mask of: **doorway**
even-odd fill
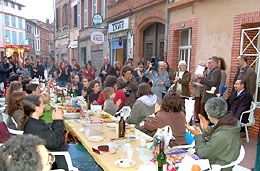
[[[164,57],[164,43],[165,29],[165,25],[160,23],[155,23],[151,25],[144,30],[144,39],[143,37],[144,43],[144,47],[143,51],[145,62],[146,60],[150,60],[152,59],[150,58],[154,56],[162,58]]]

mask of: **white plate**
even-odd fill
[[[115,123],[107,123],[106,126],[111,128],[115,128],[117,124]]]
[[[120,167],[125,168],[130,167],[135,165],[137,163],[133,160],[125,159],[118,159],[120,160],[116,160],[114,163],[115,165]]]
[[[210,94],[214,94],[214,91],[206,90],[206,93]]]
[[[63,113],[63,118],[68,119],[79,119],[81,115],[78,113],[65,113],[64,115]]]
[[[101,141],[105,138],[101,136],[91,136],[87,138],[89,141],[97,142],[100,141]]]

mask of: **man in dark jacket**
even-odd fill
[[[246,84],[245,88],[248,90],[252,97],[252,99],[255,93],[256,87],[256,73],[253,68],[250,67],[247,62],[247,57],[244,55],[242,55],[237,58],[238,62],[238,66],[237,71],[235,77],[233,81],[233,85],[235,85],[235,83],[238,79],[242,79],[245,80]],[[233,89],[234,91],[234,86]]]
[[[105,58],[104,56],[104,64],[101,69],[99,75],[101,78],[102,88],[104,88],[104,82],[107,76],[110,75],[116,75],[116,72],[113,66],[111,65],[110,64],[110,59],[107,55]]]
[[[206,77],[201,76],[203,75],[198,74],[197,77],[201,79],[200,83],[203,85],[202,92],[202,98],[201,102],[203,105],[204,106],[208,99],[213,98],[211,97],[216,97],[216,95],[219,91],[219,88],[221,80],[221,71],[219,67],[218,66],[218,62],[219,62],[217,57],[213,56],[214,57],[209,58],[208,63],[208,70],[209,70],[206,76]],[[215,91],[213,92],[211,92],[212,87],[215,87]],[[202,114],[206,117],[206,113]]]
[[[232,112],[233,116],[239,120],[242,113],[243,112],[249,110],[251,105],[252,97],[247,89],[245,89],[246,85],[246,84],[245,80],[240,79],[236,81],[234,85],[234,91],[232,91],[228,99],[227,100],[228,106],[228,110]],[[248,121],[248,119],[249,113],[244,115],[242,121],[243,123],[247,123]]]
[[[7,57],[5,56],[4,55],[2,62],[0,64],[0,83],[4,82],[5,88],[7,87],[8,80],[10,73],[10,71],[11,71],[13,67],[9,62]]]

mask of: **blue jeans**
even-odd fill
[[[93,158],[83,146],[80,147],[80,150],[76,147],[80,145],[74,144],[69,144],[69,148],[68,151],[71,157],[73,166],[76,167],[82,171],[103,171],[103,169],[97,164]]]

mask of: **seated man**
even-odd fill
[[[186,126],[188,130],[195,135],[195,146],[196,154],[200,157],[204,159],[209,159],[210,164],[215,164],[223,166],[228,164],[237,159],[240,153],[241,144],[240,133],[240,124],[238,120],[231,115],[233,114],[228,114],[227,109],[227,104],[224,99],[216,97],[212,97],[207,101],[205,105],[205,109],[209,119],[216,126],[212,127],[208,127],[208,121],[201,115],[199,115],[201,129],[203,130],[203,134],[197,126],[193,125],[192,129],[187,123]],[[227,169],[222,169],[222,171],[231,171],[233,168],[225,168]],[[209,136],[208,140],[206,140],[206,136]]]
[[[246,88],[245,90],[246,84],[246,83],[244,80],[240,79],[241,80],[237,80],[234,85],[234,89],[227,100],[228,108],[228,110],[232,112],[233,116],[239,120],[242,113],[243,112],[249,110],[251,105],[252,98],[248,90]],[[249,113],[243,116],[242,121],[243,123],[247,123],[248,121],[248,119]]]
[[[1,170],[6,171],[10,170],[15,171],[15,170],[38,171],[48,171],[52,168],[51,167],[55,160],[55,157],[48,152],[44,145],[45,144],[44,140],[43,140],[37,136],[31,135],[19,135],[12,138],[5,143],[0,149],[0,166]]]

